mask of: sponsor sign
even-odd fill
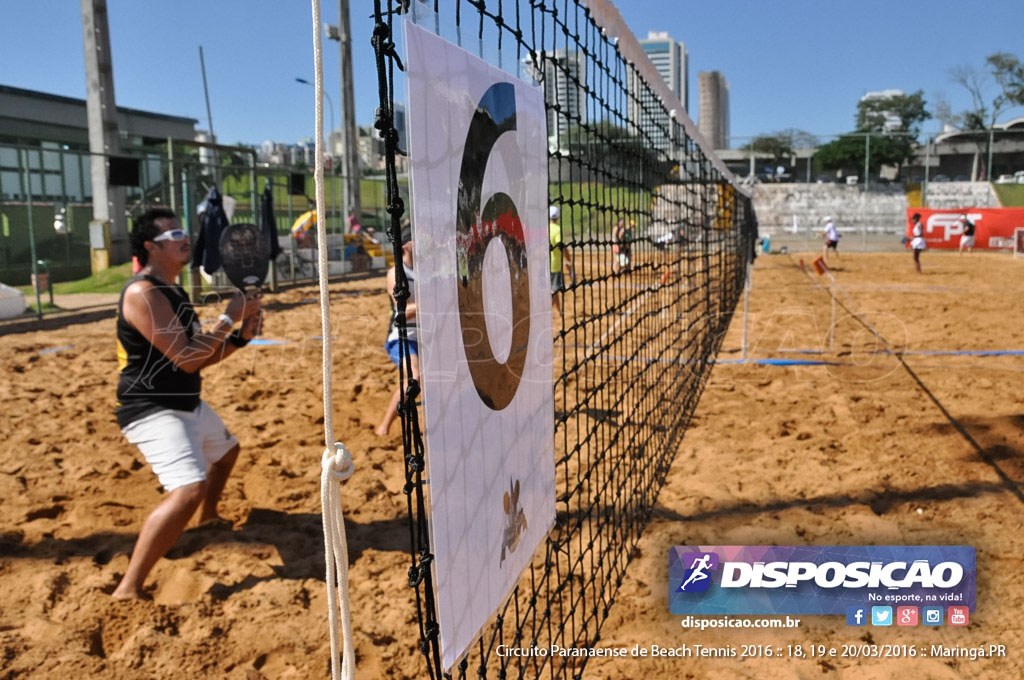
[[[503,604],[553,524],[555,513],[551,306],[549,271],[546,123],[542,90],[515,78],[411,22],[406,22],[409,141],[417,321],[429,480],[430,524],[442,663],[448,669],[457,662],[496,609]]]
[[[915,624],[918,608],[958,606],[964,611],[974,611],[976,594],[975,548],[962,546],[679,546],[669,550],[669,604],[672,614],[826,614],[845,615],[850,625],[890,625],[903,607],[903,625],[908,625],[912,614]]]
[[[924,226],[924,237],[928,248],[937,249],[958,249],[964,230],[964,216],[975,225],[975,249],[1001,249],[1013,247],[1014,229],[1024,226],[1024,208],[968,208],[944,210],[937,210],[922,208],[908,208],[906,215],[906,234],[908,241],[913,238],[911,217],[915,213],[921,213],[921,221]]]

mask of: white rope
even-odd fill
[[[352,638],[351,618],[348,594],[348,554],[341,495],[341,482],[352,475],[354,468],[350,453],[341,442],[336,442],[334,451],[325,449],[322,459],[321,488],[322,514],[324,534],[329,623],[331,644],[331,663],[332,679],[339,680],[342,676],[347,680],[354,678],[355,660]],[[338,613],[339,609],[339,599],[344,643],[341,669],[337,667],[339,641]]]
[[[353,680],[355,671],[355,656],[353,647],[348,582],[348,556],[341,502],[341,481],[352,474],[353,466],[351,456],[345,446],[334,440],[332,382],[332,340],[327,263],[328,252],[326,222],[324,212],[323,113],[323,78],[320,1],[312,0],[312,14],[315,79],[315,187],[321,315],[323,346],[322,362],[324,423],[325,442],[329,448],[334,441],[334,450],[325,449],[322,459],[321,492],[331,647],[331,670],[333,680]],[[340,671],[338,667],[339,647],[338,613],[340,607],[344,648]]]

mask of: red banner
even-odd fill
[[[911,217],[915,213],[920,213],[927,247],[935,249],[958,249],[963,231],[962,216],[966,215],[968,220],[975,224],[975,249],[1009,249],[1013,247],[1014,230],[1018,227],[1024,227],[1024,208],[969,208],[944,210],[921,208],[908,208],[906,216],[906,234],[908,241],[913,238]]]

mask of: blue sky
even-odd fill
[[[956,111],[970,104],[966,93],[948,79],[948,69],[961,64],[983,67],[985,55],[1006,50],[1024,58],[1024,4],[1020,0],[952,1],[722,0],[712,3],[687,0],[620,0],[617,4],[628,25],[640,39],[650,30],[664,30],[685,43],[690,56],[691,110],[695,119],[697,71],[719,69],[731,85],[731,124],[734,137],[750,136],[792,127],[823,135],[852,130],[857,99],[866,91],[892,88],[922,90],[930,103],[943,93]],[[116,98],[119,105],[196,118],[207,127],[197,46],[203,45],[211,94],[214,127],[221,142],[296,141],[313,133],[313,88],[294,82],[297,76],[313,80],[311,5],[306,1],[256,0],[108,0]],[[84,98],[85,85],[80,6],[78,0],[6,0],[0,30],[0,84]],[[357,122],[368,125],[377,102],[375,69],[370,41],[372,2],[351,0]],[[336,42],[325,41],[325,85],[338,105],[338,51]],[[324,21],[337,24],[337,2],[323,0]],[[1002,118],[1024,115],[1020,106]],[[925,130],[938,129],[936,121],[928,121]]]

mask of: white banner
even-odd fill
[[[409,142],[416,296],[431,510],[430,519],[442,658],[446,670],[458,661],[497,608],[502,605],[552,525],[555,514],[551,308],[548,237],[546,127],[542,90],[516,79],[416,25],[406,21]]]

